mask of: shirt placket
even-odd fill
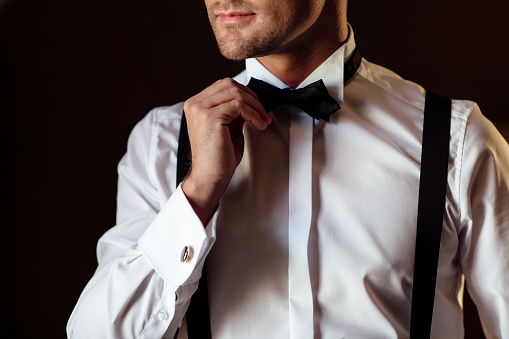
[[[289,263],[288,270],[289,296],[290,338],[313,338],[313,301],[307,251],[311,224],[312,210],[312,155],[313,119],[296,107],[290,106],[291,116],[289,158],[289,230],[288,234],[289,248]]]

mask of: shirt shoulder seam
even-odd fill
[[[424,106],[408,100],[399,95],[395,92],[388,89],[373,81],[367,77],[363,74],[361,69],[360,68],[356,74],[360,75],[361,76],[367,81],[371,84],[379,88],[385,92],[405,102],[410,105],[420,109],[424,111]],[[365,63],[369,63],[370,62],[364,59],[362,61],[363,66],[366,67]],[[407,81],[409,80],[401,79],[403,81]],[[415,84],[418,86],[422,88],[422,86]]]

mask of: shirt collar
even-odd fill
[[[351,57],[356,45],[355,44],[354,34],[352,29],[349,24],[349,34],[346,42],[330,56],[303,81],[297,88],[302,88],[320,79],[322,79],[327,88],[330,95],[337,100],[341,106],[343,103],[344,72],[344,63]],[[281,89],[289,87],[284,82],[279,79],[267,69],[255,58],[250,58],[246,60],[246,73],[248,81],[252,77],[266,82]]]

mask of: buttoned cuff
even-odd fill
[[[159,275],[170,285],[179,286],[199,280],[205,259],[215,240],[215,231],[217,216],[217,211],[205,228],[199,218],[194,211],[179,185],[177,189],[166,203],[139,240],[140,249]]]

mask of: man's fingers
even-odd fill
[[[241,84],[238,84],[240,87],[242,89],[247,93],[249,94],[255,99],[256,103],[259,103],[262,109],[260,112],[261,112],[262,117],[268,125],[269,124],[271,123],[271,118],[267,111],[266,113],[264,106],[263,108],[263,106],[260,102],[258,97],[256,93],[246,86]]]
[[[199,103],[200,109],[207,109],[236,100],[240,102],[248,105],[254,110],[258,112],[261,117],[267,124],[271,122],[271,118],[265,110],[263,106],[259,101],[256,93],[251,90],[247,87],[230,78],[226,78],[217,81],[188,101],[192,103]]]
[[[269,116],[265,111],[263,105],[254,97],[250,94],[245,92],[241,88],[237,87],[227,87],[222,90],[214,95],[203,99],[201,103],[203,108],[211,108],[234,100],[238,101],[238,102],[249,106],[260,114],[261,118],[267,122]]]
[[[231,78],[226,78],[218,80],[203,90],[192,98],[194,100],[200,101],[204,99],[205,98],[213,96],[222,91],[230,87],[240,86],[240,84]]]
[[[229,125],[234,118],[240,117],[244,120],[250,122],[256,129],[264,130],[271,121],[271,118],[257,98],[256,94],[248,88],[238,83],[229,77],[216,82],[195,96],[187,100],[184,105],[185,113],[195,117],[200,121],[208,121],[218,119],[224,124]]]
[[[209,114],[212,114],[218,116],[223,116],[223,123],[226,125],[232,124],[233,120],[240,117],[242,119],[249,122],[256,128],[260,130],[264,130],[268,124],[264,119],[262,119],[258,111],[254,110],[253,108],[241,101],[235,99],[230,101],[214,107],[209,110]]]

